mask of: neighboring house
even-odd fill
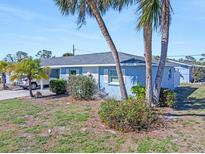
[[[42,60],[41,65],[42,67],[46,67],[46,66],[51,68],[50,78],[59,78],[67,80],[70,74],[78,75],[81,74],[83,75],[92,74],[97,83],[98,87],[100,91],[106,93],[109,97],[120,98],[120,89],[114,61],[111,52],[107,52],[105,53],[98,53],[79,55],[67,57],[61,57],[53,58]],[[124,79],[128,95],[131,95],[131,90],[130,92],[131,87],[137,84],[137,82],[141,82],[145,87],[145,62],[143,57],[128,54],[119,52],[119,56],[122,68],[123,74]],[[176,88],[179,84],[179,73],[175,69],[173,63],[167,63],[165,69],[162,85],[162,87],[172,89]],[[158,63],[157,61],[154,61],[152,66],[153,76],[153,81],[154,81],[156,74]]]
[[[168,62],[173,63],[171,64],[175,65],[175,69],[179,71],[180,75],[180,83],[189,83],[193,82],[193,78],[192,74],[194,66],[195,65],[180,62],[173,60],[168,60]]]

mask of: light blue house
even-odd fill
[[[194,65],[180,62],[175,60],[167,60],[174,65],[175,65],[175,68],[178,72],[179,70],[180,78],[180,83],[189,83],[193,82],[193,78],[192,74],[194,67],[204,67],[199,65]]]
[[[59,78],[67,80],[70,74],[74,74],[78,75],[81,74],[83,75],[92,74],[97,84],[100,91],[106,93],[109,97],[120,98],[120,91],[118,79],[113,58],[111,52],[104,53],[99,53],[80,55],[73,56],[67,57],[61,57],[42,60],[41,64],[43,67],[47,66],[51,68],[50,78]],[[145,87],[145,62],[143,57],[128,54],[120,52],[119,56],[121,64],[125,83],[128,94],[131,95],[131,90],[130,92],[131,87],[137,84],[137,82],[141,82]],[[167,63],[165,69],[162,85],[162,87],[172,89],[176,88],[179,84],[179,73],[175,69],[175,68],[171,63]],[[154,81],[156,74],[158,63],[157,61],[154,61],[152,67],[153,77],[153,81]]]

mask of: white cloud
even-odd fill
[[[50,20],[52,19],[48,17],[34,12],[23,9],[23,10],[19,8],[15,8],[7,5],[4,5],[0,4],[0,13],[4,13],[10,15],[14,17],[16,17],[20,19],[29,21],[32,20]]]

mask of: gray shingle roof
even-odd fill
[[[106,52],[104,53],[98,53],[88,54],[80,55],[65,57],[59,57],[47,59],[42,60],[41,63],[42,66],[52,66],[69,65],[82,65],[99,64],[115,64],[112,56],[111,52]],[[142,57],[133,55],[120,52],[117,54],[119,54],[120,62],[122,63],[129,60],[133,60],[133,59],[139,62],[140,63],[144,63],[144,58]]]
[[[102,53],[96,53],[79,55],[66,57],[59,57],[47,59],[42,60],[41,62],[41,66],[50,66],[71,65],[88,65],[101,64],[99,65],[108,64],[115,64],[114,59],[113,61],[112,53],[110,52],[106,52]],[[139,56],[137,56],[121,52],[118,52],[121,64],[122,63],[145,63],[144,58],[145,57]],[[157,60],[153,60],[153,63],[158,63],[158,61]],[[170,66],[170,63],[166,63],[169,64]]]

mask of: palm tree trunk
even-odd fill
[[[5,73],[2,73],[2,78],[3,90],[6,90],[6,77]]]
[[[128,98],[126,89],[125,84],[123,78],[122,70],[121,67],[118,53],[113,41],[103,20],[97,7],[95,1],[91,0],[87,0],[87,2],[91,9],[93,14],[95,17],[98,23],[100,29],[102,33],[112,52],[112,55],[114,59],[116,65],[116,69],[119,80],[121,95],[123,99],[127,99]]]
[[[34,97],[33,93],[32,93],[31,80],[32,79],[28,79],[29,81],[29,89],[30,97]]]
[[[159,102],[160,91],[161,87],[162,80],[163,78],[164,70],[166,62],[168,49],[169,34],[169,30],[170,8],[170,4],[169,0],[163,0],[162,13],[162,28],[161,45],[161,53],[160,60],[156,76],[155,80],[154,89],[154,98],[157,103]]]
[[[145,25],[143,29],[144,43],[144,54],[146,66],[146,100],[149,107],[151,107],[152,103],[152,95],[153,97],[152,88],[152,24],[146,26]]]

